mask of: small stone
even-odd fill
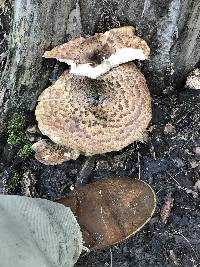
[[[176,164],[178,168],[184,167],[185,165],[185,164],[182,159],[178,158],[180,157],[175,157],[177,158],[173,158],[175,159],[173,160],[175,164]]]
[[[174,133],[176,132],[175,125],[174,127],[171,123],[167,123],[164,128],[164,132],[165,134]]]
[[[200,164],[199,162],[195,161],[190,161],[191,168],[193,169],[197,168]]]
[[[200,146],[195,147],[193,148],[193,152],[198,155],[200,155]]]
[[[198,193],[190,189],[185,189],[186,193],[188,194],[192,194],[193,198],[198,198]]]
[[[70,188],[71,192],[72,191],[75,189],[74,185],[71,185]]]
[[[195,190],[196,190],[200,192],[200,180],[197,180],[194,186]]]
[[[37,126],[38,125],[30,125],[26,130],[26,137],[27,137],[29,141],[34,142],[39,141],[41,139],[40,134],[40,132]]]
[[[170,250],[169,252],[169,256],[170,258],[177,267],[179,264],[179,262],[173,250]]]
[[[199,90],[200,88],[200,69],[196,68],[198,69],[196,69],[192,72],[191,72],[187,78],[186,84],[186,88],[187,87],[190,89],[194,89]]]
[[[26,131],[27,132],[31,134],[32,134],[36,133],[38,128],[37,129],[37,125],[32,125],[28,126],[28,127]]]

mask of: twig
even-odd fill
[[[181,186],[179,182],[167,171],[166,172],[170,177],[172,179],[180,186]],[[178,174],[177,172],[176,176]]]
[[[110,267],[113,267],[113,262],[112,249],[110,247]]]
[[[83,185],[87,183],[90,175],[92,173],[95,163],[94,157],[90,156],[92,157],[88,157],[83,164],[80,171],[75,184],[75,187],[78,187]]]
[[[174,198],[172,198],[172,193],[170,193],[172,192],[168,193],[166,197],[165,202],[161,211],[161,216],[160,214],[161,221],[165,224],[166,224],[170,215],[171,210],[173,206]]]
[[[138,150],[138,178],[140,181],[141,177],[141,171],[140,158],[140,154]]]

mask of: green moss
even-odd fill
[[[25,118],[21,117],[22,116],[18,116],[14,118],[9,122],[8,129],[8,138],[7,140],[8,144],[15,145],[23,145],[27,140],[25,133],[26,126],[26,122]]]
[[[19,174],[16,172],[14,172],[12,177],[10,181],[8,181],[4,182],[3,188],[4,186],[4,191],[8,193],[14,193],[16,190],[19,184],[21,179]]]
[[[26,158],[30,156],[33,152],[32,148],[32,144],[31,143],[27,143],[29,144],[25,144],[19,151],[19,155],[23,158]]]
[[[20,116],[16,116],[9,122],[8,129],[8,138],[7,140],[8,144],[13,145],[18,145],[19,147],[19,154],[22,158],[26,158],[30,156],[32,152],[32,148],[31,147],[32,145],[26,136],[25,131],[26,131],[27,123],[26,119],[24,117]]]

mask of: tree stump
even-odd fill
[[[56,61],[47,60],[42,58],[44,51],[64,42],[73,37],[81,34],[85,36],[104,31],[111,28],[127,25],[131,25],[135,27],[138,35],[145,39],[151,48],[151,53],[150,60],[142,64],[142,70],[147,79],[151,92],[160,94],[165,89],[173,84],[181,85],[188,74],[198,64],[200,56],[200,4],[199,0],[169,0],[165,1],[155,0],[101,0],[97,1],[91,0],[81,0],[76,2],[73,0],[46,0],[40,1],[12,0],[11,7],[12,11],[10,33],[6,66],[1,74],[0,103],[0,134],[6,129],[6,125],[9,119],[16,113],[22,113],[26,114],[33,111],[39,94],[47,86],[49,76]]]

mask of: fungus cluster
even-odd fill
[[[51,139],[56,145],[50,143],[46,144],[42,143],[33,145],[37,158],[45,164],[59,164],[65,160],[76,159],[79,154],[90,155],[120,150],[139,138],[146,128],[151,118],[151,99],[144,76],[133,63],[124,63],[136,59],[146,59],[149,54],[149,49],[145,41],[135,35],[133,27],[123,27],[121,28],[113,29],[103,34],[97,34],[88,38],[77,38],[65,44],[56,47],[51,51],[45,52],[44,57],[52,57],[71,65],[70,71],[65,71],[61,77],[51,86],[46,89],[39,97],[35,113],[40,131]],[[57,160],[50,160],[53,154]],[[41,145],[43,151],[41,155]],[[59,159],[54,155],[59,155]],[[47,155],[42,157],[43,153]]]

